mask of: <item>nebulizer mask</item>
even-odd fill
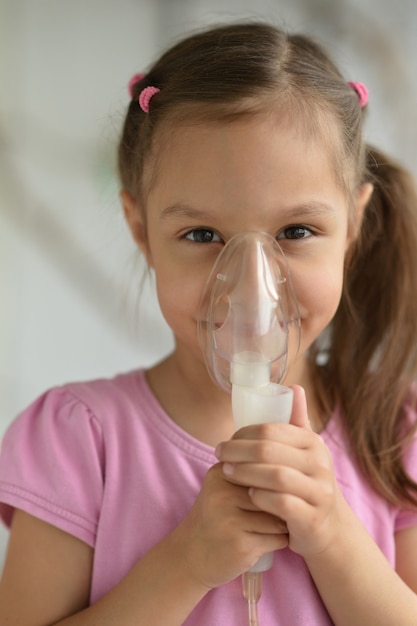
[[[270,234],[249,231],[238,234],[229,241],[217,258],[208,279],[200,304],[198,331],[200,343],[209,372],[214,381],[232,395],[232,410],[236,428],[258,423],[275,422],[289,423],[292,407],[292,390],[280,384],[290,361],[296,356],[299,344],[300,326],[298,307],[291,283],[287,261],[277,241]],[[244,595],[248,603],[250,626],[258,625],[257,603],[261,594],[262,572],[272,567],[273,553],[263,556],[242,578]]]

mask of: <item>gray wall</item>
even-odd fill
[[[284,1],[204,0],[71,0],[0,0],[0,421],[0,436],[15,414],[47,387],[70,380],[107,375],[153,362],[169,350],[173,341],[156,307],[152,286],[147,286],[138,305],[142,261],[137,256],[120,213],[114,167],[114,147],[127,101],[126,83],[132,74],[143,69],[158,51],[183,32],[203,24],[247,17],[265,17],[293,29],[310,32],[328,45],[350,79],[366,81],[371,93],[368,137],[417,172],[417,5],[414,0],[293,0]],[[0,568],[7,532],[0,530]]]

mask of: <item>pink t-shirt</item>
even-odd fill
[[[10,524],[13,508],[19,508],[58,527],[94,547],[94,561],[91,590],[91,604],[113,587],[151,547],[178,525],[195,500],[207,471],[216,461],[212,448],[196,440],[177,426],[162,409],[151,392],[142,371],[138,370],[111,379],[65,385],[43,395],[13,422],[4,439],[0,459],[0,512],[5,524]],[[302,558],[287,549],[275,553],[274,567],[263,575],[263,592],[259,605],[260,623],[264,626],[325,626],[332,623]],[[332,454],[337,478],[347,501],[366,526],[393,566],[395,561],[394,532],[417,523],[417,511],[401,510],[386,502],[369,487],[346,452],[347,447],[336,413],[322,435]],[[247,622],[247,611],[239,579],[208,593],[184,623],[188,626],[240,626]],[[417,444],[415,440],[406,453],[407,464],[413,476],[417,478]],[[409,409],[411,419],[415,419],[414,409]]]

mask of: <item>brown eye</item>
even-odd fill
[[[278,239],[303,239],[309,237],[312,233],[310,229],[304,226],[300,225],[291,226],[286,228],[278,235]]]
[[[198,228],[190,231],[185,234],[184,238],[197,243],[206,243],[219,242],[221,241],[219,237],[213,230],[204,228]]]

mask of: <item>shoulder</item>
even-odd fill
[[[126,412],[126,408],[145,393],[147,389],[142,369],[118,375],[112,378],[68,383],[51,388],[39,396],[16,417],[6,432],[4,442],[19,433],[21,437],[25,431],[29,437],[45,434],[45,430],[51,431],[57,428],[74,429],[85,427],[89,427],[94,430],[100,430],[105,422],[107,417],[115,412]]]
[[[73,382],[54,389],[52,392],[65,394],[67,398],[82,404],[89,410],[99,419],[106,412],[117,410],[121,408],[125,409],[133,404],[137,406],[139,401],[144,402],[146,397],[149,392],[145,379],[144,370],[139,369],[117,375],[111,378],[101,378],[87,381]]]
[[[334,471],[338,483],[348,504],[365,525],[374,538],[381,537],[385,541],[387,532],[392,523],[394,513],[392,505],[381,495],[375,491],[373,487],[360,468],[357,457],[350,443],[345,431],[343,414],[337,409],[323,432],[322,436],[332,455]]]
[[[67,384],[53,388],[41,395],[14,420],[6,432],[2,442],[0,459],[0,514],[6,523],[10,523],[14,506],[22,509],[33,515],[56,525],[92,545],[103,493],[108,451],[106,442],[128,437],[129,428],[122,426],[129,417],[129,404],[133,405],[132,390],[136,380],[141,380],[141,372],[131,372],[114,378]]]
[[[360,468],[355,454],[351,448],[348,438],[344,431],[343,416],[340,412],[336,411],[322,435],[332,454],[336,477],[348,502],[369,528],[374,526],[381,534],[392,525],[393,533],[417,525],[417,508],[407,503],[396,505],[387,501],[381,494],[377,492]],[[413,385],[409,390],[407,397],[403,405],[398,425],[398,451],[401,458],[401,464],[409,479],[417,484],[417,386]]]

